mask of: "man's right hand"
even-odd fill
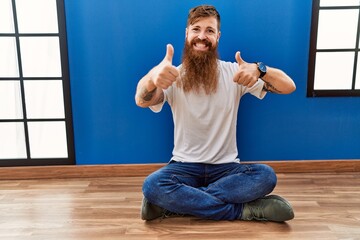
[[[166,54],[163,60],[152,70],[151,79],[155,86],[164,89],[166,89],[172,85],[176,80],[179,75],[179,71],[176,67],[172,65],[172,61],[174,53],[174,49],[172,45],[167,43],[167,47]]]

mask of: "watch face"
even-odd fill
[[[266,65],[264,63],[260,62],[259,61],[258,67],[261,72],[266,72]]]

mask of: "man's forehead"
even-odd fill
[[[206,25],[208,27],[212,27],[216,28],[218,24],[217,19],[214,17],[203,17],[196,19],[189,25],[192,26],[201,26],[199,25],[203,26]]]

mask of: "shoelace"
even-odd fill
[[[255,205],[250,207],[250,211],[251,215],[253,218],[254,219],[258,221],[267,221],[269,220],[265,218],[265,214],[264,214],[262,206],[259,206]],[[257,216],[258,215],[260,216]]]

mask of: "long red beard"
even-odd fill
[[[211,42],[206,40],[194,39],[189,43],[186,41],[183,52],[182,64],[181,73],[181,80],[177,82],[180,87],[186,92],[194,91],[196,93],[200,93],[202,89],[207,94],[215,93],[217,88],[218,80],[218,55],[217,46],[212,46]],[[193,49],[193,45],[197,42],[201,42],[208,46],[208,50],[204,52],[202,51],[198,51]]]

